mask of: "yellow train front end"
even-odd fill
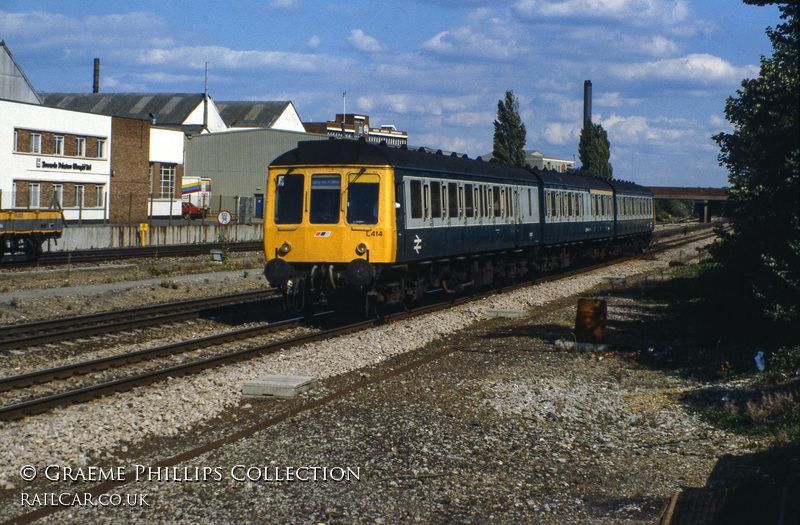
[[[366,291],[375,283],[381,266],[394,262],[396,255],[395,195],[391,167],[376,165],[356,165],[314,164],[310,165],[272,165],[269,171],[265,212],[264,247],[267,261],[265,275],[271,286],[278,288],[291,297],[294,309],[307,309],[311,303],[323,302],[338,289],[358,287]]]

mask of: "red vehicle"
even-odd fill
[[[192,218],[200,218],[204,217],[204,210],[188,202],[182,202],[182,214],[183,218],[187,219]]]

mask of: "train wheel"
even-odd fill
[[[38,260],[41,255],[42,255],[43,251],[41,243],[38,239],[34,238],[25,239],[24,251],[26,258],[26,260],[32,262]]]

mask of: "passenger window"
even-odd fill
[[[436,218],[441,218],[442,214],[441,187],[441,183],[435,181],[431,183],[431,217]]]
[[[448,217],[454,218],[459,216],[458,197],[458,187],[456,183],[448,183]]]
[[[301,224],[303,215],[304,176],[301,174],[289,174],[276,176],[275,224]]]
[[[412,219],[418,219],[422,218],[422,185],[420,180],[412,180],[409,182],[410,196],[410,210]]]
[[[531,189],[528,189],[527,194],[528,192],[528,216],[532,216],[533,215],[532,210],[532,196]]]
[[[368,174],[360,173],[349,175],[347,210],[347,215],[346,219],[349,224],[378,224],[380,177],[376,174]]]
[[[494,217],[501,217],[501,197],[500,188],[495,185],[492,189],[493,209],[493,213]]]
[[[341,177],[337,174],[316,174],[311,177],[310,208],[309,221],[313,224],[335,224],[339,222],[341,186]]]
[[[465,216],[470,218],[474,216],[473,190],[473,184],[465,184],[464,189],[464,199]]]
[[[430,189],[428,184],[423,184],[423,196],[422,200],[423,208],[423,218],[427,218],[430,217],[429,208]]]

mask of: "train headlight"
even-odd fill
[[[367,251],[367,247],[364,243],[360,243],[356,248],[355,252],[359,255],[364,255]]]
[[[278,250],[280,254],[285,256],[287,254],[291,251],[291,246],[288,242],[284,242],[280,247]]]

